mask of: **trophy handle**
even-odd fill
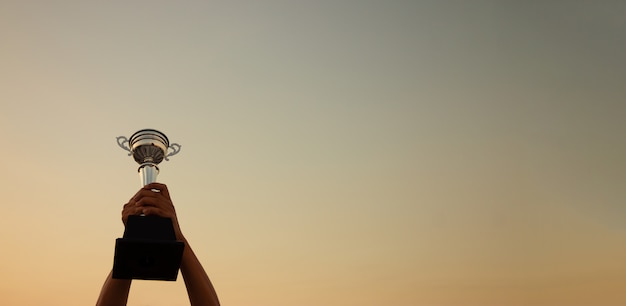
[[[173,143],[168,147],[168,151],[170,149],[172,149],[172,152],[168,153],[165,157],[164,159],[167,161],[169,161],[168,157],[179,153],[180,151],[181,145],[177,144],[178,143]]]
[[[132,153],[131,149],[127,146],[124,145],[129,142],[127,138],[123,136],[119,136],[117,137],[116,138],[117,142],[120,147],[125,150],[129,152],[128,156],[132,155]]]

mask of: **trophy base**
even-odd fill
[[[118,279],[132,279],[155,280],[176,281],[184,249],[184,242],[176,241],[171,219],[152,216],[129,216],[123,238],[116,239],[114,262],[112,277]]]

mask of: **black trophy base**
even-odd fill
[[[116,239],[113,273],[112,277],[118,279],[132,279],[155,280],[176,281],[184,249],[184,243],[176,240],[171,219],[153,216],[129,216],[123,238]]]

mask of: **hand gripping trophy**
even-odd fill
[[[116,239],[113,273],[113,278],[126,279],[139,279],[176,281],[185,243],[176,240],[172,219],[155,216],[142,216],[129,216],[124,233],[123,238]],[[181,146],[175,143],[170,145],[168,138],[162,133],[153,129],[142,129],[133,134],[129,139],[123,136],[116,137],[118,145],[129,153],[139,165],[138,172],[143,186],[155,182],[159,171],[158,164],[179,152]]]

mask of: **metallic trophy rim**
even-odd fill
[[[170,145],[169,141],[166,135],[159,131],[154,129],[143,129],[136,132],[130,136],[129,140],[130,146],[133,151],[137,148],[143,145],[157,145],[162,151],[165,156]]]

